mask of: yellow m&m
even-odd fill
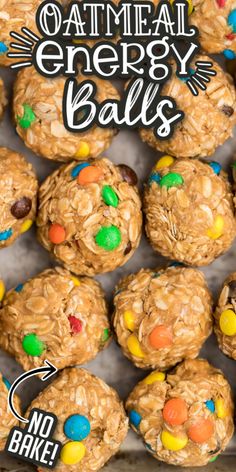
[[[142,350],[139,342],[137,338],[133,333],[132,335],[130,335],[127,341],[127,346],[130,353],[136,357],[143,358],[145,357],[145,355]]]
[[[124,320],[124,324],[127,330],[134,331],[135,327],[135,317],[134,313],[130,310],[126,310],[123,315]]]
[[[20,229],[20,233],[24,233],[28,231],[31,227],[33,223],[33,221],[29,219],[27,220],[25,220],[22,224]]]
[[[165,448],[172,451],[178,451],[182,449],[186,446],[188,442],[188,438],[186,435],[176,436],[173,435],[169,432],[164,430],[161,434],[161,441],[164,447]]]
[[[75,155],[75,158],[79,159],[83,159],[88,157],[90,153],[90,146],[86,143],[87,142],[81,141],[78,149]]]
[[[214,240],[217,239],[221,236],[222,236],[224,228],[224,220],[222,216],[221,215],[217,215],[215,218],[214,222],[212,227],[207,230],[207,236]]]
[[[72,441],[65,444],[62,449],[60,458],[63,463],[67,465],[73,465],[78,463],[82,460],[85,455],[86,449],[83,443],[81,442],[76,441]]]
[[[219,418],[223,419],[228,416],[228,412],[225,407],[225,403],[223,399],[224,398],[217,398],[215,402],[215,410],[218,417]]]
[[[5,286],[3,281],[1,279],[0,281],[0,302],[1,302],[4,296],[5,292]]]
[[[192,0],[186,0],[188,4],[188,15],[192,15],[190,14],[192,13],[194,8],[193,5]],[[175,0],[169,0],[171,4],[172,6]]]
[[[224,334],[228,336],[232,336],[236,335],[236,315],[234,311],[230,309],[223,311],[220,316],[219,323],[220,329],[222,332]]]
[[[77,285],[77,287],[81,285],[81,284],[78,278],[74,276],[72,276],[71,279],[73,282],[76,287]]]
[[[168,155],[166,155],[161,158],[160,158],[155,167],[156,170],[159,170],[163,168],[171,166],[174,162],[174,158]]]
[[[153,372],[147,376],[144,380],[143,382],[148,385],[150,385],[156,382],[162,382],[164,381],[166,376],[165,375],[163,372]]]

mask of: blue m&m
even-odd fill
[[[87,162],[82,162],[84,163],[81,163],[74,167],[71,172],[71,177],[74,179],[78,176],[82,169],[85,169],[83,168],[87,167],[91,165]]]
[[[209,163],[210,166],[213,170],[216,175],[219,175],[222,168],[222,166],[217,162],[215,161],[213,161]]]
[[[148,183],[151,184],[152,182],[156,182],[158,185],[159,181],[160,183],[161,177],[159,173],[152,173],[149,178]]]
[[[9,380],[4,377],[2,377],[2,379],[8,391],[9,389],[10,391],[11,385],[12,384],[8,381]]]
[[[226,59],[231,60],[235,59],[236,57],[236,55],[233,50],[229,49],[225,49],[223,52],[224,55]]]
[[[232,29],[233,33],[236,33],[236,9],[232,10],[228,17],[228,24]]]
[[[64,426],[64,432],[67,437],[68,438],[74,441],[81,441],[83,440],[90,434],[91,428],[89,420],[84,416],[77,414],[71,416],[65,421]]]
[[[142,418],[140,414],[135,410],[131,410],[129,414],[129,419],[131,424],[136,428],[138,428],[141,422]]]
[[[11,237],[13,233],[12,229],[11,228],[2,232],[0,232],[0,241],[5,241]]]
[[[0,41],[0,55],[1,55],[5,54],[8,50],[8,48],[5,43]]]
[[[209,411],[210,410],[213,414],[215,411],[215,404],[213,400],[207,400],[205,403],[205,404]]]

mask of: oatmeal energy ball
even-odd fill
[[[228,356],[236,360],[236,271],[228,276],[224,283],[223,287],[220,294],[216,309],[214,315],[215,320],[215,324],[214,328],[217,338],[220,349]]]
[[[189,19],[189,22],[197,27],[200,35],[199,38],[202,49],[210,54],[223,52],[225,57],[228,59],[233,59],[236,55],[236,4],[235,0],[193,0],[192,4],[193,10]]]
[[[73,272],[83,275],[93,275],[99,273],[111,271],[124,264],[133,254],[139,243],[142,223],[141,204],[138,192],[136,187],[137,177],[134,171],[126,165],[115,166],[107,158],[95,161],[89,161],[79,164],[74,162],[62,167],[46,179],[40,189],[39,198],[39,209],[37,221],[39,239],[43,246],[48,250],[69,269]]]
[[[34,68],[26,68],[19,73],[15,82],[13,103],[14,117],[17,132],[27,146],[35,153],[52,160],[61,161],[82,160],[89,157],[96,157],[109,147],[116,132],[114,128],[100,128],[96,126],[82,133],[73,133],[66,130],[63,120],[62,111],[62,101],[66,77],[61,77],[48,79],[38,74]],[[118,93],[114,86],[108,81],[102,80],[96,77],[90,77],[95,83],[98,89],[96,98],[99,103],[107,99],[119,99]],[[77,79],[79,83],[85,81],[86,77],[79,75]]]
[[[193,96],[185,81],[178,78],[174,71],[171,79],[165,84],[162,90],[162,95],[169,96],[175,100],[178,108],[185,113],[184,119],[176,125],[173,136],[167,140],[158,140],[154,135],[152,129],[141,129],[140,132],[142,139],[155,149],[172,155],[175,157],[198,157],[211,156],[219,145],[223,144],[228,138],[232,136],[233,128],[236,123],[236,95],[232,77],[224,72],[219,65],[207,56],[197,56],[195,60],[213,62],[213,69],[218,73],[215,77],[213,76],[207,86],[206,91],[199,90],[199,96]],[[192,63],[190,74],[194,73],[196,66]],[[175,71],[174,64],[172,69]]]
[[[154,371],[134,388],[126,403],[132,428],[142,437],[146,448],[156,459],[175,465],[192,467],[205,465],[214,461],[221,452],[225,449],[231,438],[234,430],[233,419],[233,404],[230,386],[220,370],[213,367],[205,360],[186,360],[166,377],[163,373]]]
[[[0,206],[1,210],[0,217],[0,249],[12,244],[17,237],[22,233],[26,232],[31,226],[35,218],[36,213],[37,195],[38,185],[36,177],[31,164],[27,163],[22,155],[12,150],[5,148],[0,148]]]
[[[29,409],[28,414],[32,408],[39,408],[55,414],[59,420],[53,437],[63,444],[61,455],[54,472],[94,472],[99,470],[119,449],[126,436],[128,428],[128,423],[123,406],[116,392],[103,381],[83,369],[65,369],[32,403]]]
[[[195,269],[181,267],[173,265],[168,268],[155,271],[144,269],[135,274],[130,275],[121,280],[117,287],[114,303],[115,308],[114,315],[114,326],[118,341],[125,355],[139,368],[157,368],[161,370],[165,370],[186,358],[196,358],[204,342],[211,333],[212,329],[212,301],[211,296],[202,273]]]
[[[144,202],[144,209],[146,216],[146,229],[147,235],[154,249],[167,257],[192,265],[200,266],[207,265],[230,248],[235,236],[235,221],[233,211],[233,202],[231,188],[225,173],[218,162],[203,162],[196,160],[180,159],[175,160],[170,156],[163,156],[157,163],[152,172],[145,189]]]
[[[4,84],[2,79],[0,77],[0,120],[2,119],[4,111],[4,109],[7,103],[6,95],[5,90]]]
[[[14,426],[18,426],[18,422],[12,414],[8,409],[8,391],[11,386],[10,382],[0,373],[0,452],[4,449],[10,431]],[[18,412],[20,412],[20,402],[18,396],[14,396],[14,402]]]
[[[9,291],[3,300],[2,308],[0,312],[0,346],[16,358],[23,367],[25,371],[42,365],[46,359],[53,363],[58,369],[78,364],[83,364],[94,358],[108,343],[110,334],[107,310],[104,294],[98,282],[87,277],[78,279],[62,268],[48,269],[37,276]]]
[[[35,17],[37,9],[42,2],[42,0],[0,0],[0,66],[7,66],[11,64],[11,62],[17,62],[17,60],[8,58],[7,55],[11,42],[19,42],[10,36],[10,32],[14,31],[18,34],[24,35],[21,31],[21,27],[26,27],[32,31],[32,32],[37,33],[37,27],[35,21]],[[30,39],[25,36],[26,41],[30,41]],[[20,57],[18,61],[20,63]],[[13,52],[17,52],[16,50]]]

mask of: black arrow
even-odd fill
[[[20,384],[28,378],[29,378],[37,374],[43,373],[47,373],[41,377],[41,380],[44,381],[48,380],[51,376],[57,373],[58,369],[52,364],[47,360],[44,361],[45,365],[46,366],[44,366],[30,370],[30,371],[26,372],[16,379],[12,385],[9,391],[8,398],[8,407],[13,415],[15,416],[15,418],[22,422],[27,423],[29,422],[29,420],[24,418],[18,413],[17,412],[14,406],[14,402],[13,399],[15,391]]]

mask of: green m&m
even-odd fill
[[[111,186],[107,185],[104,185],[102,189],[102,198],[105,204],[116,208],[118,206],[119,202],[118,196],[117,195]]]
[[[22,346],[25,353],[29,355],[34,357],[38,357],[41,356],[44,351],[45,351],[46,347],[42,340],[34,333],[30,333],[30,334],[25,335],[22,342]]]
[[[170,172],[162,177],[159,184],[161,188],[162,187],[167,187],[167,189],[181,185],[184,183],[184,180],[180,174],[172,172]]]
[[[25,104],[23,105],[24,113],[22,117],[19,117],[18,115],[17,120],[18,122],[22,129],[28,129],[34,121],[35,121],[36,117],[33,110],[29,105]]]
[[[118,227],[117,227],[113,225],[109,226],[103,226],[98,232],[95,237],[95,241],[97,245],[101,247],[107,251],[111,251],[115,249],[120,245],[121,241],[121,233]]]
[[[105,328],[103,332],[103,334],[101,340],[102,344],[105,344],[108,340],[110,337],[110,332],[109,328]]]

